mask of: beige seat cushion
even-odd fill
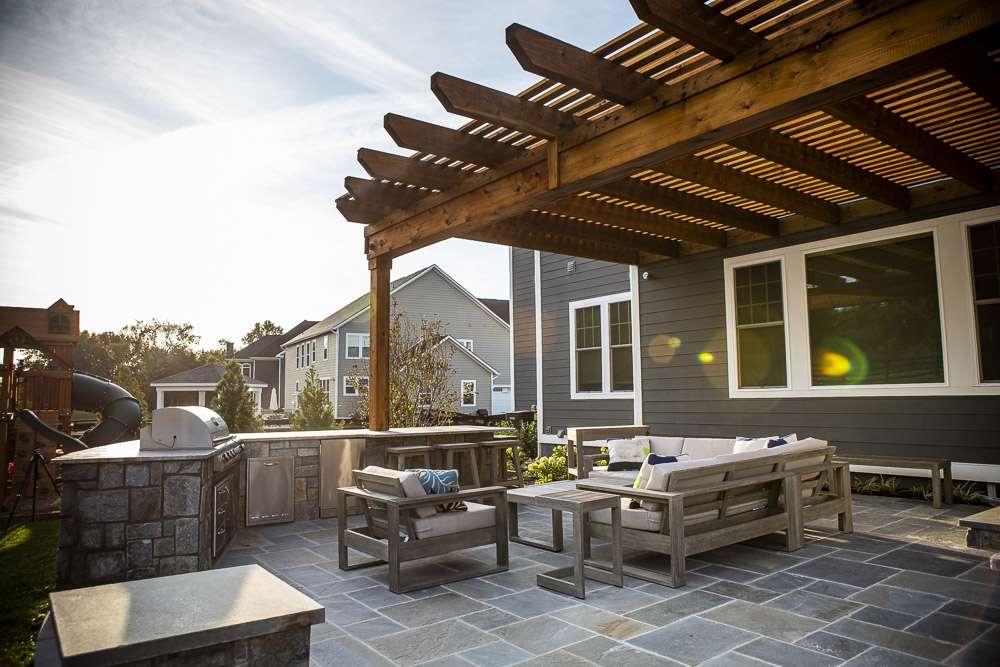
[[[399,480],[401,484],[405,497],[410,498],[423,497],[427,495],[415,473],[403,471],[376,466],[368,466],[362,470],[367,474],[377,475],[383,477]],[[425,506],[412,509],[416,517],[428,518],[433,516],[438,512],[434,506]]]
[[[414,519],[413,523],[417,539],[424,539],[489,527],[495,525],[495,514],[496,510],[493,506],[465,501],[467,511],[436,512],[432,517]]]
[[[609,471],[604,467],[596,467],[589,473],[589,479],[596,482],[611,484],[619,486],[632,486],[638,472],[634,470],[614,471]]]
[[[630,499],[622,498],[622,527],[625,528],[650,532],[659,532],[663,515],[661,510],[633,509],[629,507]],[[684,525],[694,525],[715,519],[718,515],[718,511],[706,511],[685,517]],[[590,513],[590,520],[595,523],[611,525],[611,509],[603,509]]]
[[[713,438],[693,438],[689,437],[684,439],[681,453],[689,455],[693,459],[707,459],[724,454],[732,454],[734,447],[735,439]]]

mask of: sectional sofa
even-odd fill
[[[646,426],[569,428],[567,435],[578,482],[576,487],[620,495],[622,504],[622,538],[625,549],[669,555],[669,569],[625,563],[625,572],[635,577],[674,587],[684,585],[686,576],[685,557],[776,532],[784,532],[786,548],[792,552],[802,546],[804,524],[820,518],[837,516],[840,531],[852,532],[849,468],[832,460],[836,449],[823,440],[808,438],[768,449],[767,440],[737,443],[737,439],[649,436]],[[644,466],[642,471],[608,471],[606,466],[595,466],[596,456],[586,455],[583,447],[621,438],[637,438],[655,455],[680,457],[679,462]],[[610,538],[610,510],[590,514],[584,548],[588,549],[591,536]]]

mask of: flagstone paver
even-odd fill
[[[586,600],[537,588],[536,575],[568,561],[570,551],[559,554],[511,544],[510,571],[398,595],[388,591],[386,565],[347,572],[338,568],[336,520],[324,519],[241,531],[219,566],[257,562],[326,606],[326,622],[311,628],[312,667],[413,665],[423,667],[595,665],[614,667],[701,665],[708,667],[760,667],[764,665],[851,665],[855,667],[945,664],[955,667],[996,664],[1000,649],[1000,576],[985,565],[988,554],[966,548],[957,520],[973,511],[961,505],[939,511],[920,501],[856,496],[856,533],[838,534],[834,521],[815,522],[807,527],[805,548],[790,554],[784,550],[784,536],[777,534],[689,558],[688,586],[672,588],[626,576],[623,589],[588,580]],[[403,571],[454,573],[492,560],[495,549],[483,547],[405,566]],[[540,537],[548,535],[549,516],[529,510],[522,513],[522,527]],[[630,562],[667,571],[668,560],[653,554],[629,554]],[[569,543],[573,529],[564,521],[565,536]],[[596,542],[595,556],[607,548]]]

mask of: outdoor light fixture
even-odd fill
[[[644,271],[641,276],[642,280],[646,281],[651,279],[653,277],[652,276],[649,271]]]

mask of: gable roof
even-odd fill
[[[280,353],[283,343],[315,325],[318,321],[304,320],[290,330],[282,334],[265,335],[236,352],[233,357],[237,359],[248,359],[254,357],[274,357]]]
[[[330,332],[362,314],[370,308],[370,293],[366,292],[348,304],[307,330],[282,344],[283,348]],[[505,326],[509,326],[507,322],[485,304],[470,293],[442,269],[435,264],[390,282],[390,294],[394,293],[432,271],[436,272],[450,284],[478,305],[489,315]]]
[[[150,386],[204,384],[217,384],[224,374],[224,367],[218,364],[206,364],[177,373],[151,382]],[[268,384],[254,378],[247,378],[247,383],[252,386],[266,386]]]
[[[462,352],[495,376],[499,376],[500,372],[490,365],[484,360],[470,350],[451,335],[447,335],[442,337],[440,341],[432,348],[435,349],[446,342],[450,342]]]
[[[477,297],[478,300],[506,323],[510,324],[510,301],[502,299],[483,298]]]

